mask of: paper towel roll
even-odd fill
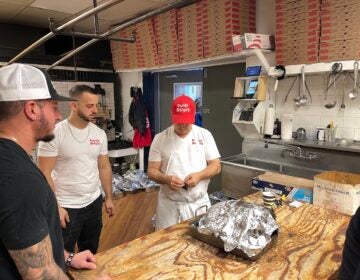
[[[281,139],[285,140],[289,140],[292,139],[293,121],[293,115],[291,114],[283,114],[282,119],[281,135]]]
[[[264,130],[264,134],[268,136],[272,136],[273,134],[274,125],[275,117],[275,109],[272,107],[268,107],[265,113],[265,119]]]

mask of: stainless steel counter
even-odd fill
[[[338,151],[353,152],[360,153],[360,142],[354,142],[350,140],[342,140],[338,139],[334,142],[330,142],[313,140],[283,140],[271,139],[272,142],[276,142],[281,143],[294,145],[304,147],[309,147],[314,148],[331,150]]]
[[[333,170],[347,172],[356,173],[360,173],[360,163],[359,159],[360,145],[355,143],[349,143],[348,146],[340,146],[339,142],[334,143],[311,141],[299,141],[295,140],[287,141],[271,139],[266,145],[264,140],[254,140],[246,139],[242,144],[242,154],[236,155],[222,159],[221,187],[225,194],[231,197],[242,197],[255,191],[251,187],[251,179],[267,171],[275,172],[302,178],[313,179],[314,175],[327,171]]]

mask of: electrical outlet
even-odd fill
[[[204,114],[210,114],[210,108],[203,108],[202,111]]]

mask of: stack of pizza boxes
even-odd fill
[[[202,0],[202,14],[204,57],[212,57],[234,52],[233,51],[233,46],[232,39],[233,35],[238,35],[250,32],[256,32],[256,0]]]
[[[322,30],[320,40],[320,61],[324,62],[340,60],[350,60],[354,59],[356,60],[360,59],[360,23],[358,19],[360,12],[360,0],[322,0],[321,11],[321,24]]]
[[[276,0],[276,60],[277,64],[291,65],[292,64],[308,64],[318,62],[319,58],[319,47],[320,25],[320,0]]]
[[[179,62],[195,61],[203,58],[203,44],[202,31],[203,33],[202,24],[202,2],[196,2],[196,3],[182,8],[177,11],[178,34]]]
[[[157,47],[157,52],[159,61],[159,65],[168,65],[175,64],[179,63],[178,47],[177,36],[177,9],[173,9],[161,14],[154,17],[154,25],[155,39]]]
[[[134,33],[136,37],[136,42],[134,43],[111,41],[111,48],[113,60],[114,69],[118,70],[125,69],[129,69],[153,67],[158,64],[157,48],[156,45],[152,19],[149,19],[119,31],[113,37],[130,38]]]

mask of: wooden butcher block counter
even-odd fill
[[[276,209],[277,220],[280,226],[278,241],[258,260],[253,262],[244,260],[231,254],[226,253],[191,237],[188,232],[189,224],[185,222],[151,234],[103,252],[97,254],[97,271],[70,271],[71,275],[76,279],[90,280],[105,272],[114,279],[124,280],[167,279],[187,280],[192,279],[315,279],[331,279],[340,266],[345,235],[350,218],[339,213],[314,206],[306,203],[298,209],[292,208],[286,204]],[[256,193],[245,198],[248,202],[259,202],[260,194]]]

